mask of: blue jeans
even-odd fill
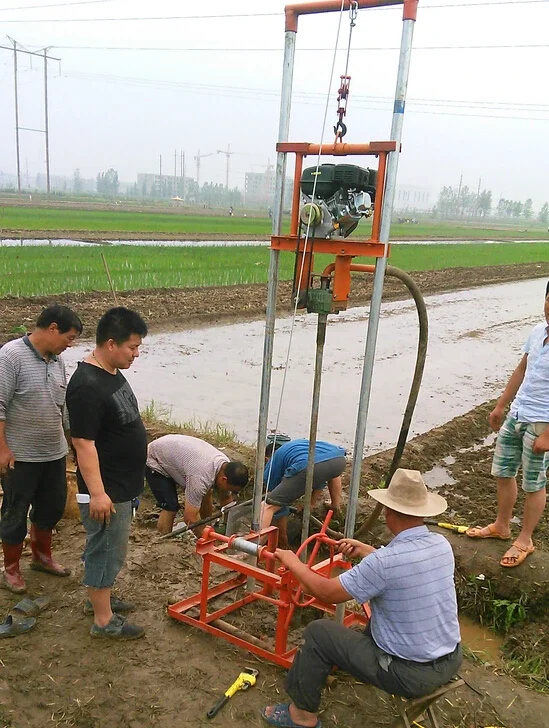
[[[99,589],[112,587],[117,575],[124,565],[127,551],[132,514],[132,501],[114,504],[116,512],[111,514],[110,523],[101,522],[90,517],[89,510],[89,504],[78,503],[82,522],[86,531],[86,543],[82,559],[84,563],[84,573],[83,582],[84,586]]]

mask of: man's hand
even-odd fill
[[[288,550],[277,548],[275,552],[275,556],[284,566],[290,570],[292,570],[292,566],[298,565],[302,565],[302,563],[298,556],[292,550]]]
[[[375,548],[356,539],[347,538],[339,540],[336,548],[338,552],[343,554],[348,558],[363,558],[376,550]]]
[[[536,438],[533,444],[532,449],[535,454],[542,454],[549,451],[549,428],[547,428],[541,435]]]
[[[15,465],[15,456],[9,447],[5,446],[0,449],[0,474],[4,474],[8,472],[9,469],[14,469]]]
[[[495,405],[497,406],[493,409],[488,418],[491,429],[495,432],[499,431],[502,425],[505,418],[505,410],[504,406],[500,405]]]
[[[114,505],[109,496],[105,493],[98,495],[90,495],[90,516],[95,519],[101,522],[105,522],[108,526],[110,522],[111,514],[116,512]]]

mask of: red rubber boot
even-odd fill
[[[2,548],[4,556],[4,584],[8,590],[14,593],[22,593],[26,591],[26,584],[20,572],[20,560],[24,545],[23,543],[14,545],[2,542]]]
[[[52,553],[52,530],[40,529],[33,523],[30,530],[30,541],[33,558],[31,565],[32,569],[45,572],[56,576],[65,577],[71,574],[70,570],[64,567],[54,560]]]

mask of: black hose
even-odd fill
[[[386,486],[390,483],[391,478],[398,467],[407,441],[412,418],[417,401],[423,375],[426,357],[428,340],[428,319],[426,306],[421,291],[410,275],[401,269],[389,265],[386,270],[386,274],[397,278],[403,282],[411,293],[416,305],[419,322],[419,337],[415,369],[406,407],[403,418],[397,443],[390,466],[384,481]],[[376,503],[373,511],[355,532],[355,537],[359,538],[370,530],[378,519],[383,507],[382,503]]]

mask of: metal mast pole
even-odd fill
[[[371,388],[384,279],[387,263],[387,256],[376,260],[365,352],[356,431],[355,437],[348,506],[344,532],[346,537],[352,537],[355,529],[356,513]],[[385,193],[383,202],[380,232],[380,242],[387,244],[389,240],[392,213],[394,201],[407,88],[411,56],[413,33],[417,9],[418,0],[405,0],[404,7],[402,36],[391,132],[391,140],[397,141],[396,150],[390,153],[388,158]]]
[[[49,144],[49,128],[48,105],[48,89],[47,48],[44,48],[44,93],[45,115],[45,143],[46,165],[46,178],[47,194],[49,197],[51,188],[50,183],[50,167]]]
[[[263,478],[272,367],[279,261],[280,252],[271,248],[269,267],[265,332],[258,427],[253,503],[252,530],[258,530],[259,526],[263,488]],[[295,30],[286,30],[285,35],[278,142],[288,141],[291,107],[291,98],[297,34]],[[275,190],[273,210],[272,235],[281,234],[284,187],[287,157],[287,153],[277,152]]]
[[[17,56],[17,44],[15,40],[12,40],[14,53],[14,89],[15,111],[15,122],[16,144],[16,157],[17,173],[18,193],[21,194],[21,180],[20,157],[19,125],[18,99]]]

